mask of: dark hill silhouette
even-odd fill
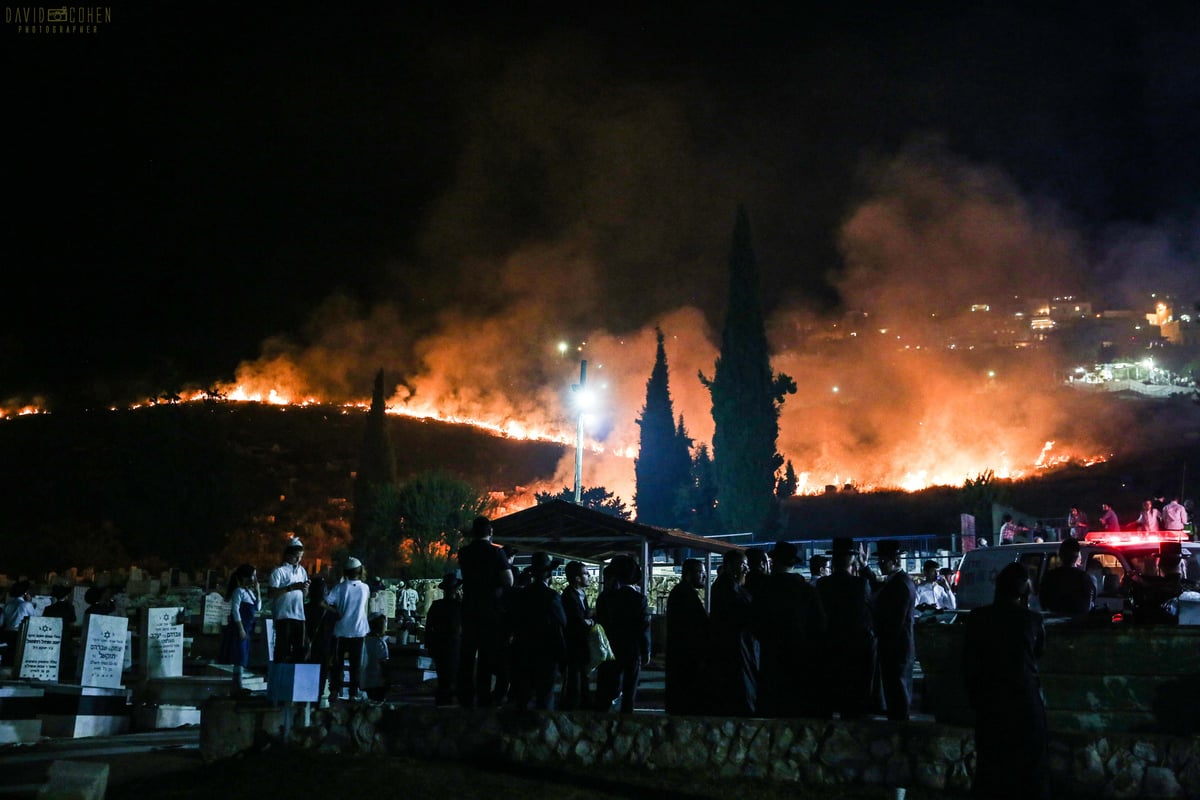
[[[249,529],[268,535],[296,529],[301,521],[335,526],[346,523],[367,411],[320,406],[284,407],[250,403],[198,402],[129,410],[21,417],[0,423],[0,537],[5,542],[0,558],[0,572],[38,574],[73,566],[124,566],[149,562],[193,568],[210,567],[233,531]],[[468,481],[481,491],[511,493],[516,487],[550,479],[565,449],[559,444],[501,438],[469,426],[389,416],[387,422],[401,478],[437,468]]]
[[[157,564],[189,568],[224,567],[217,556],[235,532],[278,538],[304,524],[348,529],[349,506],[367,412],[327,406],[287,407],[231,402],[197,402],[140,409],[22,417],[0,424],[0,573],[37,575],[74,566],[116,567]],[[1127,444],[1106,463],[1052,470],[1030,480],[1002,484],[1010,505],[1038,519],[1061,518],[1074,503],[1096,517],[1101,502],[1111,502],[1124,523],[1133,519],[1139,502],[1154,491],[1176,492],[1186,480],[1185,496],[1200,495],[1200,407],[1188,397],[1139,405],[1140,431],[1121,431]],[[482,491],[504,492],[550,480],[567,447],[553,443],[506,439],[472,427],[389,415],[387,422],[401,478],[435,468],[467,480]],[[838,493],[789,499],[785,504],[784,539],[827,538],[832,535],[879,536],[958,532],[962,501],[958,488],[941,487],[919,492]]]

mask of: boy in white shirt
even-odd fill
[[[272,605],[272,622],[275,634],[273,660],[278,663],[300,663],[304,660],[305,640],[305,627],[304,596],[310,584],[305,568],[300,564],[304,551],[303,545],[298,538],[293,537],[283,551],[283,563],[271,572],[268,584],[268,595]]]
[[[348,658],[349,685],[349,700],[366,700],[366,695],[360,691],[360,671],[362,663],[364,640],[369,630],[367,608],[370,593],[368,585],[361,580],[363,569],[362,561],[351,556],[344,565],[343,578],[326,596],[326,605],[334,611],[336,621],[334,631],[337,639],[331,676],[331,697],[340,697],[343,679],[342,664],[344,658]]]

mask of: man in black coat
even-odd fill
[[[560,709],[592,708],[589,674],[589,633],[594,623],[594,614],[587,599],[586,590],[589,583],[589,574],[580,561],[569,561],[564,568],[568,583],[561,593],[561,599],[566,618],[566,664]]]
[[[716,714],[728,716],[751,716],[755,714],[758,696],[759,644],[753,632],[752,600],[744,585],[749,569],[744,551],[733,551],[724,556],[717,577],[712,586],[710,626],[711,638],[707,684],[708,710]]]
[[[1026,607],[1031,588],[1028,573],[1023,565],[1013,562],[1002,569],[996,578],[994,604],[973,610],[967,618],[962,667],[969,700],[975,714],[976,769],[972,786],[974,797],[1042,800],[1049,796],[1046,768],[1046,718],[1037,663],[1044,650],[1045,632],[1041,616]]]
[[[435,698],[436,705],[449,705],[453,703],[457,689],[457,679],[461,656],[462,618],[461,588],[455,571],[445,575],[438,587],[443,593],[443,597],[433,601],[426,616],[425,629],[425,643],[433,659],[437,674],[437,686]]]
[[[511,653],[512,701],[517,709],[553,710],[554,687],[559,669],[566,662],[565,628],[566,622],[561,595],[549,586],[550,575],[562,562],[541,551],[532,554],[529,583],[514,592],[509,606],[511,615],[509,626],[512,633]]]
[[[822,716],[830,717],[836,711],[842,719],[861,718],[868,711],[876,665],[876,642],[871,606],[871,588],[868,579],[855,573],[856,550],[852,539],[834,539],[831,560],[832,573],[816,582],[816,587],[828,620],[827,634],[821,660],[824,667],[825,703]]]
[[[912,691],[912,675],[915,661],[914,621],[916,597],[916,586],[910,576],[902,569],[898,542],[894,540],[882,540],[877,543],[876,555],[883,581],[873,597],[873,618],[877,643],[877,651],[880,679],[887,718],[894,721],[909,720]]]
[[[458,681],[458,701],[462,707],[489,706],[500,700],[498,696],[505,688],[500,680],[493,688],[493,677],[506,673],[505,659],[506,631],[503,615],[505,593],[513,586],[514,579],[509,559],[501,547],[492,542],[492,527],[488,517],[480,516],[474,520],[470,534],[472,540],[458,551],[458,560],[463,592],[462,635]]]
[[[770,554],[772,570],[764,589],[752,596],[752,612],[755,632],[760,644],[759,688],[757,713],[763,716],[791,717],[812,716],[819,713],[818,693],[825,691],[820,683],[820,649],[825,630],[825,615],[816,589],[800,574],[792,571],[799,561],[796,545],[786,541],[777,541]]]
[[[633,713],[641,667],[650,660],[650,614],[648,604],[638,585],[638,564],[630,555],[616,555],[607,567],[612,581],[597,599],[596,619],[604,628],[614,654],[612,665],[598,676],[597,701],[598,710],[608,711],[617,696],[621,695],[620,712]]]
[[[705,667],[710,644],[709,618],[699,594],[706,586],[705,565],[698,559],[687,559],[682,566],[680,582],[669,593],[667,603],[666,681],[665,704],[667,712],[673,714],[702,714],[705,688],[703,683]]]

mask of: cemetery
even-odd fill
[[[191,576],[174,569],[152,579],[136,567],[119,574],[50,576],[47,585],[35,588],[36,615],[24,621],[14,641],[0,649],[0,745],[35,742],[46,737],[104,736],[200,725],[203,705],[211,698],[239,695],[269,702],[300,700],[316,702],[316,665],[271,665],[273,627],[268,612],[257,617],[251,640],[250,668],[235,686],[233,666],[217,663],[222,628],[229,619],[230,603],[215,587],[224,585],[224,577],[208,572]],[[420,642],[421,618],[438,593],[435,580],[416,580],[403,584],[384,585],[371,596],[371,610],[386,614],[396,682],[421,683],[436,676]],[[76,622],[41,615],[51,602],[49,586],[68,584]],[[107,613],[87,613],[86,593],[95,586],[105,590],[112,603]]]

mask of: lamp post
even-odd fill
[[[583,436],[584,415],[587,403],[585,399],[587,364],[587,360],[581,360],[579,383],[572,385],[572,391],[575,395],[575,401],[577,416],[577,430],[574,481],[574,504],[581,505],[582,478]]]

